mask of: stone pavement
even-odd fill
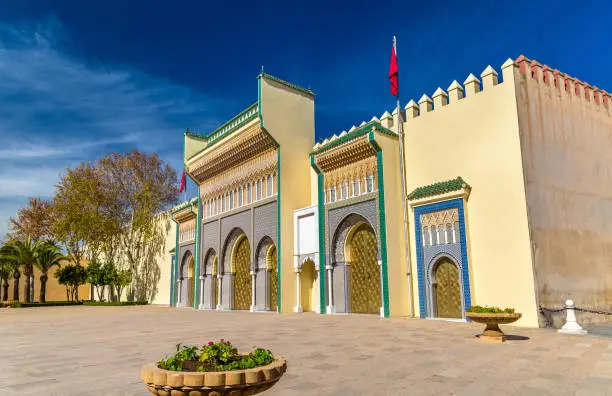
[[[612,395],[612,339],[607,337],[561,335],[552,330],[503,327],[514,339],[500,345],[476,341],[472,338],[482,327],[475,324],[398,318],[388,319],[366,316],[333,316],[310,314],[277,314],[237,312],[210,312],[149,306],[145,307],[59,307],[0,310],[0,395],[148,395],[139,379],[140,367],[173,351],[176,343],[201,344],[213,339],[228,338],[243,351],[255,345],[267,348],[288,358],[288,371],[268,395],[539,395]]]

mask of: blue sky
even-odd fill
[[[521,53],[611,92],[612,88],[612,41],[608,25],[612,11],[612,3],[600,1],[512,2],[471,1],[381,2],[362,1],[228,2],[198,1],[119,1],[5,0],[0,3],[0,236],[5,235],[8,218],[31,196],[51,197],[58,176],[66,168],[115,150],[139,149],[158,153],[178,169],[182,162],[183,131],[186,127],[206,133],[257,100],[256,76],[264,64],[266,72],[316,91],[316,133],[318,138],[337,133],[394,107],[394,100],[389,94],[387,75],[392,35],[397,34],[402,103],[447,87],[455,79],[462,82],[470,72],[478,75],[489,63],[498,69],[508,57],[517,58]]]

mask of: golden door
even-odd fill
[[[269,311],[278,311],[278,286],[277,257],[276,248],[274,247],[269,250],[267,259],[268,259],[269,288]]]
[[[233,259],[235,260],[234,267],[236,270],[234,288],[234,310],[250,310],[252,289],[251,291],[250,258],[250,247],[246,238],[242,238],[237,248]]]
[[[459,282],[459,274],[458,267],[448,259],[444,259],[436,265],[434,274],[435,284],[434,290],[435,308],[435,316],[442,318],[462,318],[462,311],[461,294]]]
[[[377,259],[377,245],[376,236],[369,226],[363,226],[355,232],[350,242],[351,256],[351,288],[350,293],[352,313],[375,314],[380,314],[381,300],[380,274]]]

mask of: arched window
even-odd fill
[[[266,185],[267,193],[267,197],[271,197],[273,194],[273,177],[272,175],[268,175],[267,180],[267,187]]]
[[[359,195],[360,193],[360,183],[359,179],[357,179],[353,181],[353,196],[355,197]]]
[[[460,236],[459,222],[458,221],[454,223],[453,232],[453,243],[458,243]]]
[[[221,213],[222,211],[222,213],[226,211],[226,202],[227,194],[224,194],[222,198]]]
[[[422,245],[424,246],[428,246],[429,238],[428,227],[426,226],[422,228]]]
[[[232,192],[234,191],[230,192],[230,203],[229,208],[231,211],[234,207],[234,192]]]
[[[247,185],[247,204],[250,204],[252,201],[252,184],[250,183],[248,184]]]
[[[331,187],[330,188],[330,202],[332,203],[336,201],[336,188],[337,187],[333,186]]]
[[[243,205],[243,189],[241,186],[238,192],[238,205],[239,207]]]
[[[450,244],[448,243],[452,243],[452,226],[450,223],[446,223],[444,227],[445,237],[445,243]]]
[[[369,193],[373,192],[374,190],[374,176],[371,174],[366,177],[366,192]]]
[[[441,226],[437,225],[435,227],[435,232],[434,239],[435,243],[433,244],[437,245],[441,243],[440,234],[440,227]]]
[[[432,246],[433,244],[433,231],[432,233],[433,226],[429,227],[428,228],[429,246]]]
[[[263,186],[262,181],[260,178],[257,182],[256,189],[256,200],[261,200],[262,198],[262,190]]]
[[[343,200],[348,198],[348,183],[343,183],[341,187],[341,199]]]

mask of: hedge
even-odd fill
[[[42,307],[59,306],[71,306],[75,305],[98,306],[124,306],[143,305],[147,305],[149,302],[135,301],[110,302],[88,301],[81,301],[77,302],[71,301],[49,301],[45,303],[41,303],[33,302],[35,303],[18,302],[14,303],[13,307],[16,308]],[[0,308],[6,308],[8,304],[4,303],[0,303]]]
[[[83,304],[89,306],[125,306],[142,305],[146,305],[149,303],[145,301],[131,301],[113,302],[109,302],[89,301],[84,301]]]

